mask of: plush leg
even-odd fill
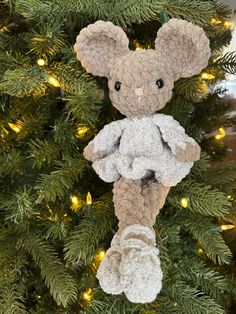
[[[159,213],[161,208],[164,206],[166,198],[169,192],[170,188],[171,187],[166,187],[154,179],[152,179],[143,184],[142,193],[142,194],[144,198],[144,204],[150,216],[149,217],[150,226],[152,226],[155,224],[156,218]]]
[[[134,181],[122,178],[120,180],[114,183],[113,194],[113,198],[115,213],[119,221],[119,228],[118,233],[121,234],[124,229],[130,225],[135,224],[150,225],[149,220],[144,203],[144,198],[142,194],[142,184],[141,180]]]
[[[114,186],[114,199],[115,211],[119,221],[119,231],[121,235],[120,241],[121,247],[120,280],[120,282],[128,299],[134,303],[146,303],[154,301],[162,286],[161,282],[162,278],[162,272],[160,266],[159,251],[155,246],[155,233],[152,227],[155,222],[156,215],[159,213],[160,208],[164,205],[165,199],[168,193],[169,189],[164,187],[158,182],[151,180],[147,182],[135,181],[128,180],[121,178]]]
[[[123,292],[123,288],[121,287],[120,280],[120,273],[119,268],[121,260],[120,241],[120,237],[121,236],[116,233],[113,238],[112,242],[111,243],[111,247],[107,250],[106,254],[99,267],[97,273],[96,277],[98,278],[101,288],[107,293],[112,294],[120,294]]]

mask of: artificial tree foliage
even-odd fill
[[[207,136],[221,127],[233,126],[234,122],[227,114],[229,103],[222,95],[226,92],[218,86],[228,73],[236,75],[236,52],[223,54],[223,50],[231,41],[231,26],[225,22],[231,14],[228,7],[210,0],[116,0],[51,0],[3,0],[0,5],[0,184],[0,313],[8,314],[99,313],[221,314],[228,312],[236,295],[234,277],[236,273],[233,257],[235,240],[236,210],[235,195],[236,165],[224,162],[225,151],[224,138],[218,140],[213,136]],[[130,49],[147,49],[153,46],[157,31],[161,27],[163,11],[170,17],[186,19],[204,28],[210,40],[212,53],[208,67],[200,74],[188,79],[182,79],[176,82],[171,100],[162,112],[173,116],[202,147],[201,159],[195,164],[190,174],[170,192],[165,205],[157,219],[155,226],[164,276],[162,291],[154,302],[146,305],[132,304],[122,295],[117,296],[107,295],[101,290],[95,277],[97,268],[117,229],[112,200],[112,185],[102,182],[82,155],[83,149],[104,125],[121,117],[109,101],[106,78],[94,78],[85,72],[76,58],[73,47],[77,35],[82,28],[99,19],[110,21],[123,28],[130,40]],[[222,231],[222,226],[232,226],[231,230]]]

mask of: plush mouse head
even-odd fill
[[[129,42],[125,33],[121,28],[114,25],[110,22],[98,21],[83,29],[78,36],[74,48],[77,54],[77,57],[88,72],[94,75],[105,76],[108,78],[110,93],[110,97],[113,104],[120,112],[130,118],[146,116],[150,115],[163,108],[171,98],[174,82],[181,77],[190,77],[199,73],[202,69],[206,67],[210,54],[209,41],[204,32],[201,28],[183,20],[171,19],[169,22],[163,25],[158,32],[155,42],[155,49],[132,51],[128,48]]]

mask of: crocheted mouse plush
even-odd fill
[[[119,294],[123,292],[132,303],[145,303],[152,302],[160,291],[162,286],[162,272],[160,266],[159,251],[156,246],[155,233],[153,227],[156,217],[163,206],[170,187],[175,185],[179,182],[189,173],[194,161],[198,160],[200,155],[200,147],[193,139],[186,134],[184,128],[170,116],[156,113],[171,99],[174,82],[180,78],[193,76],[206,67],[210,56],[209,40],[202,29],[185,20],[171,19],[159,29],[155,42],[155,49],[132,51],[128,49],[129,41],[124,31],[110,22],[98,21],[81,30],[74,47],[78,58],[86,70],[94,75],[103,76],[108,78],[110,98],[114,107],[128,118],[112,122],[104,127],[87,146],[84,151],[85,158],[93,162],[93,168],[102,180],[106,182],[114,182],[113,197],[115,212],[119,220],[119,229],[113,239],[104,259],[101,263],[97,273],[100,285],[105,292],[113,294]]]

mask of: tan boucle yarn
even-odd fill
[[[108,293],[119,294],[123,292],[132,303],[145,303],[154,301],[162,286],[162,273],[160,265],[159,251],[156,247],[155,234],[153,227],[157,215],[164,204],[170,187],[174,186],[184,178],[190,171],[193,164],[200,156],[200,148],[196,142],[186,134],[182,126],[170,116],[157,113],[171,99],[174,82],[181,77],[190,77],[197,74],[207,65],[210,55],[209,40],[201,28],[184,20],[172,19],[159,29],[155,42],[155,49],[132,51],[128,49],[129,41],[124,31],[110,22],[98,21],[83,29],[77,37],[74,48],[81,63],[89,73],[101,76],[106,76],[108,80],[110,98],[114,107],[127,117],[123,120],[115,121],[105,126],[88,145],[84,150],[84,157],[93,162],[93,167],[102,180],[109,182],[114,182],[113,197],[115,212],[119,220],[119,230],[115,235],[110,247],[97,272],[97,277],[103,290]]]
[[[119,221],[119,233],[121,234],[124,229],[129,226],[133,224],[138,224],[146,226],[152,228],[155,222],[157,214],[159,213],[159,211],[163,206],[165,202],[166,197],[169,191],[169,187],[165,187],[155,180],[150,180],[146,182],[141,180],[133,181],[122,178],[114,183],[113,194],[113,198],[115,213]]]

